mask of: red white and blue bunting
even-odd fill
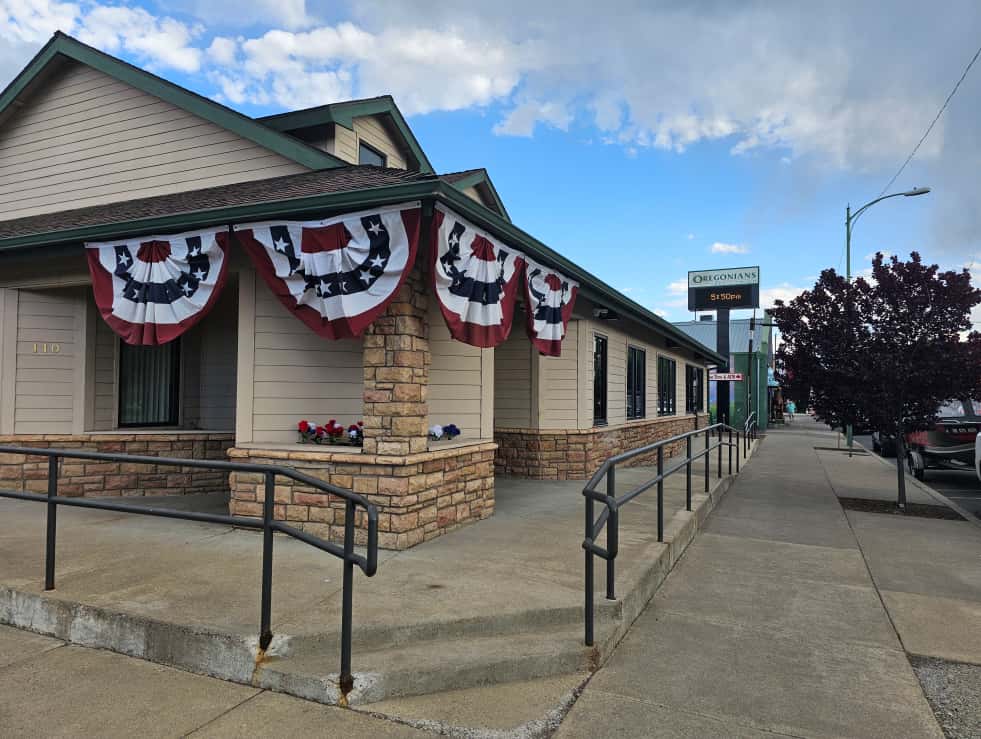
[[[525,304],[528,336],[541,354],[549,356],[560,356],[562,342],[573,310],[576,294],[578,290],[578,283],[553,270],[544,267],[525,257]]]
[[[523,261],[521,253],[503,244],[451,211],[437,207],[434,216],[435,243],[432,249],[432,282],[439,306],[453,339],[482,348],[498,346],[510,333]]]
[[[137,345],[159,345],[175,339],[194,325],[210,310],[223,286],[227,272],[227,230],[212,230],[85,244],[96,303],[105,321],[126,343]]]
[[[235,236],[249,254],[259,273],[279,301],[317,334],[328,339],[359,337],[372,321],[380,315],[395,295],[414,263],[419,237],[420,204],[414,203],[344,215],[318,221],[302,222],[283,221],[235,226]]]

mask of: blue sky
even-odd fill
[[[436,4],[422,0],[325,2],[310,0],[239,0],[232,15],[226,2],[178,0],[165,4],[0,0],[0,79],[10,79],[56,28],[247,113],[257,115],[379,93],[393,93],[438,171],[486,166],[516,223],[641,303],[675,320],[688,318],[681,282],[689,269],[760,264],[764,301],[795,295],[827,267],[843,268],[844,206],[874,199],[912,149],[978,46],[981,16],[974,3],[949,0],[938,9],[907,1],[791,4],[610,0],[603,15],[583,0]],[[888,200],[869,212],[854,231],[853,271],[868,268],[868,255],[878,249],[905,255],[914,249],[950,268],[981,262],[979,194],[981,65],[977,66],[894,189],[930,184],[935,191],[926,197]]]

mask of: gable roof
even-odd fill
[[[353,118],[367,116],[384,116],[400,136],[414,161],[414,168],[423,173],[431,174],[435,171],[391,95],[384,95],[376,97],[346,101],[261,117],[256,120],[272,129],[282,132],[331,123],[341,125],[353,131]]]
[[[0,94],[0,123],[21,105],[36,84],[42,82],[52,69],[66,60],[72,60],[89,66],[124,83],[172,104],[310,169],[323,169],[346,166],[346,162],[290,136],[284,134],[232,109],[85,44],[58,31],[52,38]]]
[[[440,175],[441,179],[451,184],[459,190],[464,191],[470,187],[475,187],[490,200],[498,214],[509,221],[510,217],[485,168],[477,168],[468,170]]]

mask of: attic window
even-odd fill
[[[359,164],[385,167],[387,162],[385,155],[363,142],[359,142]]]

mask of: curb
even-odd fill
[[[907,483],[918,488],[938,502],[948,507],[956,512],[960,515],[969,523],[981,530],[981,519],[972,513],[934,489],[910,475],[906,475]],[[857,441],[852,442],[867,452],[869,456],[874,458],[884,465],[895,471],[895,464],[881,457],[873,452]]]

